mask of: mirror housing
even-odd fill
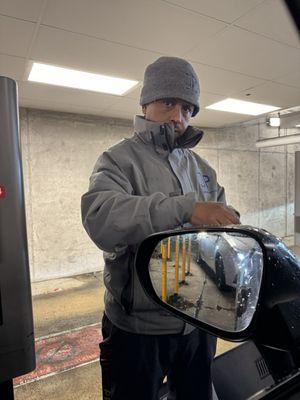
[[[185,321],[216,336],[233,341],[241,341],[251,338],[257,343],[266,346],[274,347],[285,351],[297,347],[300,343],[300,269],[299,262],[291,251],[275,236],[264,230],[247,226],[224,227],[191,229],[176,230],[153,234],[143,241],[139,247],[136,257],[135,264],[138,276],[146,293],[156,304]],[[160,299],[153,287],[151,280],[148,266],[154,249],[161,240],[174,236],[184,234],[198,233],[200,232],[212,233],[216,232],[241,233],[256,240],[262,249],[264,265],[260,290],[256,309],[252,319],[247,328],[238,332],[229,332],[198,320],[167,304]]]

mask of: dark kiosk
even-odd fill
[[[28,373],[35,368],[35,358],[33,324],[31,294],[28,256],[23,181],[20,143],[17,92],[17,86],[15,81],[6,77],[0,77],[0,398],[9,400],[14,398],[12,378]]]

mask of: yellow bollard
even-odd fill
[[[171,240],[172,239],[168,238],[167,245],[167,257],[169,261],[171,257]]]
[[[183,236],[182,247],[182,283],[185,283],[186,273],[186,241],[184,237]]]
[[[179,236],[177,236],[175,244],[175,253],[174,278],[174,295],[178,295],[179,285],[179,246],[180,248]]]
[[[160,241],[160,255],[162,258],[163,246],[163,241],[164,240]]]
[[[190,236],[188,244],[188,255],[187,270],[187,275],[191,275],[190,269],[191,261],[191,252],[192,244],[192,240],[191,236]]]
[[[165,244],[161,244],[162,248],[162,301],[166,301],[167,299],[167,247]]]

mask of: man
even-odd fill
[[[185,60],[173,57],[161,57],[146,68],[140,102],[144,116],[137,116],[134,125],[134,137],[125,139],[102,154],[97,162],[90,180],[90,190],[82,197],[82,217],[85,228],[91,238],[104,252],[105,263],[104,282],[106,287],[105,300],[105,312],[102,323],[102,330],[104,341],[100,344],[103,386],[105,398],[115,400],[157,400],[159,389],[165,376],[168,376],[169,399],[184,400],[200,399],[205,400],[211,399],[211,383],[210,368],[215,349],[215,338],[188,325],[155,306],[144,294],[133,267],[135,254],[138,244],[151,233],[176,228],[188,223],[196,226],[205,224],[222,225],[239,223],[238,217],[233,210],[225,205],[224,189],[217,184],[215,172],[207,163],[189,149],[197,144],[203,136],[201,131],[188,125],[190,118],[198,113],[200,92],[198,78],[192,66]]]

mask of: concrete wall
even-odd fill
[[[197,148],[197,152],[210,162],[215,168],[218,173],[219,182],[226,188],[227,199],[230,204],[240,211],[242,223],[261,227],[281,237],[291,236],[294,232],[294,151],[300,149],[299,145],[280,146],[261,149],[255,148],[255,142],[259,139],[278,136],[278,129],[266,126],[265,119],[261,119],[216,130],[207,129],[204,138]],[[285,129],[279,134],[284,135],[297,133],[294,131]]]
[[[88,180],[94,165],[99,155],[106,149],[123,138],[131,135],[131,125],[130,121],[99,118],[72,114],[49,112],[27,109],[22,109],[20,113],[20,121],[24,171],[28,238],[32,281],[38,281],[58,277],[74,275],[98,270],[103,268],[103,261],[101,252],[89,239],[81,224],[80,205],[81,195],[88,189]]]
[[[20,116],[25,185],[28,238],[32,281],[36,281],[90,272],[103,269],[103,262],[101,251],[90,241],[81,224],[80,207],[80,196],[87,190],[89,177],[98,155],[106,149],[123,138],[132,135],[132,122],[123,120],[26,109],[21,109]],[[259,137],[275,136],[277,133],[266,127],[264,121],[255,121],[218,130],[207,129],[204,137],[195,150],[217,170],[220,183],[226,187],[228,202],[241,212],[243,223],[262,227],[282,237],[293,234],[294,146],[277,147],[258,151],[254,144]]]

